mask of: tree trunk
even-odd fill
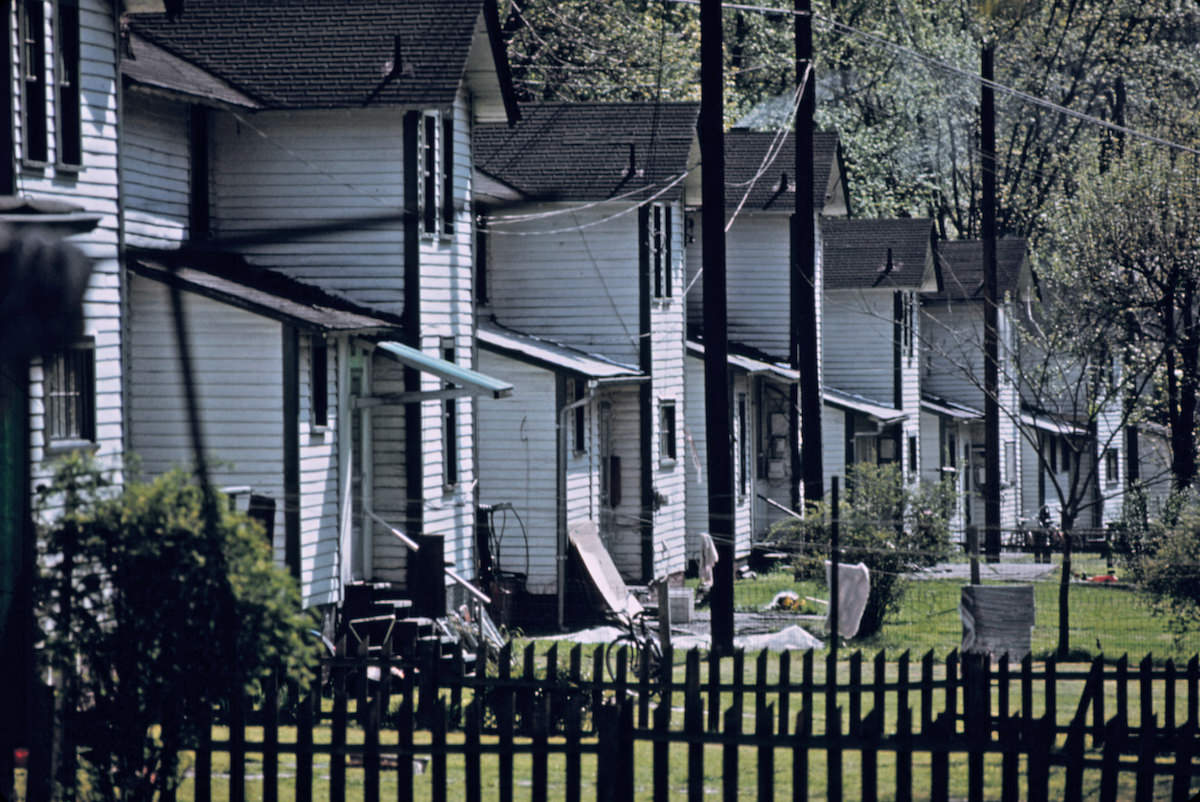
[[[1172,430],[1173,457],[1175,464],[1176,487],[1183,488],[1192,486],[1196,478],[1197,467],[1196,460],[1195,423],[1197,407],[1197,396],[1200,389],[1200,337],[1197,332],[1195,309],[1195,278],[1189,277],[1185,285],[1181,313],[1183,334],[1180,349],[1180,360],[1179,412],[1177,424]]]

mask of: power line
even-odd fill
[[[1075,110],[1046,99],[993,80],[984,80],[982,76],[876,34],[855,27],[815,13],[812,18],[832,29],[855,36],[865,41],[924,62],[928,65],[1003,93],[1029,104],[1041,107],[1082,120],[1109,130],[1200,157],[1200,150],[1154,135]],[[725,4],[726,8],[772,14],[795,16],[802,14],[793,10],[743,4]],[[662,2],[689,5],[699,5],[700,0],[662,0]]]

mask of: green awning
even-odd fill
[[[504,398],[512,394],[513,385],[504,381],[425,353],[413,347],[392,341],[377,342],[378,348],[394,359],[409,367],[437,376],[446,382],[468,391],[467,395],[488,396],[497,399]]]

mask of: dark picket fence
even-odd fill
[[[327,660],[311,689],[270,679],[254,705],[238,697],[214,712],[214,722],[228,726],[228,737],[207,741],[196,750],[183,796],[209,802],[217,783],[227,783],[230,802],[252,797],[277,802],[284,755],[297,802],[320,798],[379,800],[385,783],[389,798],[412,799],[420,782],[432,799],[512,800],[518,779],[522,798],[548,799],[550,760],[554,760],[555,798],[604,800],[701,798],[707,786],[721,785],[726,800],[748,793],[746,776],[753,777],[759,799],[776,799],[776,779],[791,769],[791,799],[807,800],[811,790],[830,799],[950,799],[952,783],[972,801],[987,798],[1049,800],[1054,772],[1065,800],[1189,799],[1199,753],[1200,658],[1182,666],[1097,658],[1087,668],[995,660],[953,652],[941,661],[928,652],[912,666],[907,652],[893,661],[854,653],[817,679],[815,653],[759,654],[748,673],[742,652],[724,662],[695,650],[682,654],[674,677],[632,676],[622,652],[614,679],[606,678],[601,648],[586,662],[578,644],[561,656],[557,646],[538,658],[531,646],[517,657],[507,648],[484,670],[468,674],[465,655],[427,652],[415,665],[383,654]],[[686,754],[686,792],[668,772],[672,749],[678,765]],[[261,762],[261,774],[248,787],[247,756]],[[1060,716],[1059,703],[1079,693],[1072,716]],[[283,726],[296,737],[279,738]]]

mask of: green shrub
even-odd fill
[[[839,544],[842,563],[865,563],[870,573],[870,595],[859,629],[859,637],[868,636],[880,630],[886,615],[898,609],[906,584],[904,574],[921,567],[934,564],[948,553],[950,544],[949,518],[954,502],[953,483],[910,486],[902,481],[898,466],[859,464],[848,470],[845,499],[839,505]],[[828,558],[831,514],[830,503],[821,503],[811,510],[803,521],[791,520],[779,522],[772,528],[771,537],[797,554],[796,570],[799,577],[824,579],[824,560]]]
[[[54,510],[41,527],[42,568],[38,592],[46,666],[56,677],[61,707],[74,710],[73,740],[99,746],[85,766],[91,785],[104,799],[152,800],[166,778],[177,779],[179,768],[171,750],[191,748],[206,723],[200,713],[233,689],[243,689],[277,667],[302,680],[315,662],[314,648],[304,633],[313,623],[302,610],[296,581],[273,564],[271,550],[258,523],[217,503],[213,525],[208,524],[202,491],[181,470],[147,483],[132,481],[117,491],[90,460],[74,456],[60,464],[51,485],[40,491],[42,508]]]

